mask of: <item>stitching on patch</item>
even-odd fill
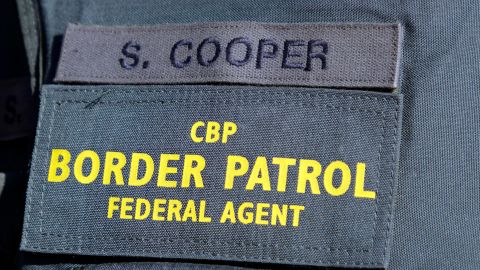
[[[124,27],[115,28],[111,27],[108,29],[92,26],[84,26],[74,25],[75,31],[115,33],[120,32],[129,32],[134,33],[138,31],[149,32],[156,32],[160,30],[174,31],[183,30],[215,29],[227,29],[250,28],[262,27],[265,28],[273,28],[283,30],[292,30],[292,28],[310,28],[331,30],[332,29],[338,29],[345,30],[352,29],[359,30],[357,29],[366,30],[384,30],[390,28],[397,28],[396,24],[371,25],[367,24],[363,25],[359,24],[328,24],[308,23],[304,24],[300,23],[284,24],[274,24],[247,21],[243,22],[235,22],[238,23],[242,23],[241,25],[230,22],[230,24],[224,25],[229,22],[222,22],[222,24],[212,25],[209,23],[199,23],[198,25],[192,24],[174,24],[151,26],[140,26],[128,28]]]
[[[325,250],[330,252],[335,251],[353,251],[355,252],[368,253],[372,251],[369,249],[350,249],[328,248],[319,247],[297,246],[290,246],[293,248],[309,249],[318,250]],[[354,109],[350,107],[344,107],[330,106],[327,104],[323,104],[325,108],[339,109],[349,111],[354,111],[364,113],[374,113],[378,115],[382,115],[384,120],[385,116],[383,111],[359,110]],[[75,104],[82,103],[80,104],[90,103],[91,101],[66,100],[62,101],[52,101],[59,106],[65,103],[70,103]],[[89,239],[93,240],[102,239],[108,239],[106,238],[101,238],[80,236],[76,236],[75,238],[82,239]],[[54,234],[48,233],[48,235],[67,238],[74,238],[71,236],[60,234]],[[157,238],[151,239],[147,238],[143,238],[140,240],[144,242],[150,241],[161,240]],[[144,101],[138,101],[141,103],[163,103],[163,101],[159,102],[155,101],[149,102],[149,100]],[[43,211],[40,211],[40,224],[42,224],[43,218]],[[120,104],[117,102],[108,103],[104,102],[99,102],[96,104]],[[51,132],[51,128],[49,128],[48,145],[50,144]],[[43,184],[41,200],[43,200],[43,193],[45,186],[45,181]],[[218,244],[223,242],[209,240],[208,242]],[[277,103],[273,105],[279,105],[288,104],[290,103]],[[373,224],[376,224],[377,220],[375,217]],[[52,118],[51,122],[53,122],[54,114],[52,114]],[[245,244],[244,240],[239,242],[240,243]],[[40,233],[42,233],[42,227],[40,227]],[[373,242],[374,235],[372,235],[372,244]],[[197,102],[191,100],[190,102],[195,103]],[[258,99],[259,103],[265,103],[259,100]],[[381,123],[385,125],[385,120]],[[43,201],[41,201],[40,205],[43,205]],[[178,103],[180,102],[173,101],[173,103]],[[180,240],[180,242],[187,243],[184,241]],[[376,200],[375,205],[379,202]],[[289,105],[295,104],[294,102]],[[276,247],[274,246],[267,246],[270,247]],[[382,131],[384,128],[382,125]],[[113,240],[116,238],[110,238]],[[381,145],[379,147],[381,150]]]
[[[377,169],[377,179],[375,183],[375,189],[377,192],[380,184],[381,158],[381,153],[383,146],[385,138],[385,132],[386,118],[385,114],[382,115],[381,136],[381,140],[378,151],[378,156],[377,160],[378,164]],[[375,220],[374,225],[372,229],[372,236],[371,240],[373,246],[373,242],[375,235],[376,231],[378,222],[378,208],[379,198],[378,194],[375,199],[375,205],[374,218]]]
[[[48,141],[47,145],[50,145],[51,134],[52,128],[52,124],[54,120],[55,112],[55,105],[59,106],[64,103],[91,103],[89,101],[66,100],[58,102],[54,102],[53,112],[51,116],[50,127],[49,125]],[[330,108],[340,109],[352,111],[365,112],[369,112],[378,114],[382,114],[384,117],[384,112],[367,110],[356,110],[350,107],[345,108],[345,107],[328,106],[328,104],[325,104],[325,107]],[[43,207],[43,202],[45,187],[45,182],[43,182],[42,189],[40,206]],[[43,211],[44,210],[40,209],[40,233],[42,233],[43,215]],[[298,246],[303,247],[309,249],[325,249],[325,248],[316,247],[312,247]],[[343,250],[348,251],[348,249],[327,249],[329,251],[341,251]],[[118,104],[118,102],[109,103],[103,102],[98,102],[98,104]],[[78,238],[92,239],[94,240],[98,238],[92,238],[81,236],[76,237]],[[155,101],[151,102],[145,101],[138,101],[141,103],[159,103]],[[364,252],[367,250],[353,249],[353,251]],[[60,234],[55,235],[60,236],[68,237],[68,236]],[[289,104],[287,103],[275,103],[278,104]],[[260,99],[258,103],[263,103]],[[180,103],[175,101],[171,101],[174,103]],[[48,164],[48,159],[46,159],[46,164]],[[195,101],[191,101],[189,102],[195,103]],[[149,240],[148,238],[144,238],[145,240]],[[366,251],[371,252],[371,249]],[[375,205],[378,203],[377,199]],[[163,104],[163,101],[159,102]],[[48,235],[54,235],[53,233]],[[372,242],[373,240],[373,234],[372,236]],[[376,218],[374,223],[376,223]],[[155,240],[154,238],[150,240]],[[243,241],[239,243],[244,243]]]
[[[57,78],[63,78],[66,80],[76,81],[76,78],[95,80],[104,78],[111,79],[142,79],[142,82],[151,82],[147,79],[162,79],[169,78],[173,82],[204,82],[209,80],[216,81],[221,81],[228,80],[228,82],[242,82],[241,79],[282,79],[286,79],[291,81],[310,82],[312,81],[317,82],[334,82],[338,81],[343,82],[370,82],[389,83],[394,81],[394,79],[373,80],[355,79],[347,79],[327,77],[321,78],[298,78],[298,76],[291,77],[289,76],[257,76],[241,74],[237,74],[233,75],[229,74],[214,74],[208,75],[204,74],[200,75],[183,74],[173,75],[162,75],[152,76],[137,74],[121,76],[99,75],[78,75],[71,73],[60,73]],[[198,78],[198,81],[194,80]]]
[[[192,255],[201,256],[204,258],[225,258],[248,259],[260,260],[264,261],[267,260],[270,262],[285,262],[290,263],[294,262],[301,263],[328,263],[338,265],[343,265],[350,266],[348,265],[365,266],[381,266],[384,264],[381,262],[342,262],[339,260],[335,261],[325,260],[315,260],[293,259],[274,258],[266,256],[239,256],[230,254],[215,252],[200,251],[194,252],[170,252],[161,252],[161,254],[166,256],[171,255]],[[100,252],[107,254],[115,255],[118,251],[123,252],[126,254],[130,254],[132,251],[135,252],[150,253],[144,255],[155,254],[159,254],[158,249],[137,249],[133,248],[129,249],[119,248],[103,248],[99,250],[95,249],[87,248],[82,248],[85,250],[93,253]],[[30,246],[29,248],[36,250],[53,251],[61,252],[64,251],[74,252],[78,252],[78,250],[73,248],[48,248],[36,246]]]
[[[310,103],[304,102],[279,102],[271,100],[237,100],[234,99],[230,100],[223,100],[219,101],[207,100],[150,100],[120,101],[99,101],[94,104],[183,104],[190,104],[188,103],[197,104],[230,104],[234,103],[247,104],[260,104],[283,105],[298,105],[302,107],[321,107],[329,108],[338,109],[346,111],[352,111],[368,113],[373,113],[379,115],[384,115],[384,111],[380,111],[365,109],[360,109],[352,107],[348,107],[334,106],[327,104],[323,104],[316,106],[315,102]],[[62,100],[60,101],[54,101],[57,105],[61,105],[65,103],[78,104],[90,104],[92,101],[82,100]]]
[[[40,226],[39,230],[41,234],[43,231],[43,211],[44,197],[46,186],[45,181],[42,181],[42,188],[40,202],[40,207],[39,211],[40,215]],[[51,117],[49,124],[47,141],[47,145],[46,148],[48,149],[50,148],[51,140],[51,133],[53,128],[53,124],[57,107],[58,105],[54,103],[53,106]],[[48,171],[48,162],[49,158],[47,158],[45,160],[45,171]],[[50,155],[48,154],[47,153],[47,157]]]
[[[166,237],[151,238],[141,237],[102,237],[80,236],[75,236],[56,233],[41,233],[42,236],[51,236],[59,238],[72,239],[102,240],[119,241],[132,241],[149,242],[166,241],[170,243],[174,243],[176,242],[186,244],[199,244],[220,245],[246,247],[252,246],[262,248],[262,247],[269,248],[291,248],[307,250],[312,251],[320,251],[325,250],[331,252],[363,253],[370,253],[372,250],[364,249],[345,249],[325,247],[315,247],[299,245],[288,245],[268,244],[249,242],[244,241],[234,242],[211,240],[190,239],[190,240],[170,238]]]
[[[356,100],[357,99],[373,100],[378,101],[378,100],[398,102],[395,98],[386,96],[384,97],[379,97],[367,95],[354,95],[343,93],[334,94],[330,93],[316,93],[310,90],[297,90],[289,92],[274,90],[256,90],[252,89],[246,90],[242,89],[222,90],[208,90],[180,89],[176,90],[172,89],[136,89],[134,90],[115,90],[114,93],[134,93],[138,92],[143,93],[178,93],[176,94],[184,93],[188,91],[188,93],[204,93],[227,94],[237,94],[235,93],[248,94],[252,93],[261,94],[274,94],[287,97],[289,96],[310,97],[332,97],[336,99],[340,98]],[[109,91],[109,90],[88,89],[80,88],[60,88],[58,89],[51,89],[55,92],[88,92],[97,93]]]
[[[28,246],[28,236],[29,226],[31,218],[30,214],[32,210],[32,206],[33,188],[34,185],[33,182],[28,181],[27,196],[28,200],[25,200],[28,202],[25,213],[24,237],[22,237],[23,244]],[[41,98],[41,105],[39,113],[38,126],[36,132],[35,145],[37,145],[40,140],[40,133],[42,126],[45,111],[46,103],[46,93]],[[38,159],[37,154],[38,150],[35,146],[32,155],[32,164],[31,171],[35,171],[37,165],[36,159]]]
[[[385,258],[386,256],[388,245],[387,246],[389,240],[388,235],[391,229],[391,221],[393,213],[393,188],[395,176],[395,171],[396,151],[396,147],[398,144],[399,135],[397,133],[399,122],[399,111],[400,109],[398,104],[397,104],[394,115],[395,121],[394,120],[393,136],[394,140],[391,146],[392,148],[392,158],[390,174],[392,180],[389,186],[388,195],[388,199],[390,202],[386,209],[388,210],[386,223],[387,227],[387,230],[385,230],[385,241],[384,246],[383,257]]]
[[[391,53],[390,76],[390,80],[391,82],[395,82],[395,75],[397,72],[397,65],[396,63],[398,59],[398,49],[396,49],[398,46],[398,39],[399,31],[398,27],[394,27],[393,30],[391,45],[394,49],[393,48]]]

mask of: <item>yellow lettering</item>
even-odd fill
[[[292,225],[293,227],[297,227],[299,226],[300,216],[300,212],[304,210],[305,208],[304,206],[296,205],[290,205],[289,207],[292,211],[293,209]]]
[[[145,199],[141,198],[137,198],[136,203],[135,210],[135,214],[134,219],[137,220],[144,220],[149,217],[151,207],[149,201]],[[144,210],[142,214],[142,212],[143,208]]]
[[[190,182],[192,175],[194,180],[195,186],[197,188],[203,188],[204,186],[202,177],[201,172],[205,167],[206,163],[204,157],[197,155],[185,155],[184,165],[182,175],[181,187],[185,188],[190,186]],[[194,167],[194,163],[196,164]]]
[[[366,164],[364,163],[357,163],[356,174],[356,180],[355,184],[354,197],[361,198],[375,199],[376,197],[376,192],[374,191],[369,190],[365,190],[365,178]]]
[[[266,203],[258,203],[257,206],[255,218],[255,223],[258,225],[269,225],[268,220],[261,219],[264,217],[268,216],[268,212],[264,211],[264,208],[269,208],[270,206],[270,204]]]
[[[288,158],[283,158],[273,157],[272,162],[272,164],[277,165],[279,166],[278,173],[277,191],[280,192],[285,192],[286,188],[286,184],[288,175],[288,167],[290,166],[294,166],[296,163],[296,159]]]
[[[151,156],[147,154],[143,153],[132,153],[130,168],[128,183],[129,186],[142,186],[148,183],[151,179],[153,175],[154,169],[154,162]],[[140,161],[143,161],[145,164],[145,171],[143,177],[140,179],[138,174],[139,170]]]
[[[187,203],[182,219],[182,222],[186,222],[189,218],[193,222],[197,222],[197,217],[196,212],[195,203],[193,200],[189,200]]]
[[[222,143],[227,143],[228,137],[236,133],[237,129],[237,125],[235,123],[231,122],[224,122],[223,126]]]
[[[131,205],[134,201],[134,198],[122,198],[121,202],[120,213],[120,219],[131,219],[133,218],[132,215],[131,215],[126,212],[129,212],[133,210],[133,206]]]
[[[277,219],[281,226],[286,226],[287,222],[288,212],[288,205],[282,205],[282,209],[279,208],[281,207],[277,204],[272,204],[271,217],[271,224],[275,226],[276,224],[277,226]]]
[[[231,155],[233,156],[228,156],[227,161],[226,173],[225,180],[225,184],[224,189],[231,189],[233,188],[234,180],[235,177],[242,176],[246,174],[248,170],[249,166],[249,162],[248,161],[245,157],[239,156],[235,156]],[[237,164],[239,165],[237,170]]]
[[[220,223],[224,223],[228,220],[230,220],[230,223],[234,224],[235,222],[236,224],[235,212],[234,205],[232,201],[227,201],[222,214],[220,221]]]
[[[350,186],[351,180],[351,174],[350,170],[348,166],[345,162],[336,160],[329,164],[325,170],[324,175],[324,186],[327,193],[333,196],[340,196],[345,194],[348,190]],[[342,175],[340,186],[336,187],[333,184],[333,177],[335,170],[340,170]]]
[[[205,200],[201,200],[200,203],[199,220],[199,222],[208,223],[212,222],[211,221],[211,217],[206,216],[206,202]]]
[[[312,160],[301,159],[299,162],[298,177],[297,189],[297,193],[305,193],[306,189],[306,183],[309,182],[310,184],[312,194],[320,194],[319,184],[318,183],[318,177],[320,176],[322,167],[318,161]]]
[[[89,150],[85,150],[80,153],[77,157],[74,164],[74,175],[78,182],[82,183],[83,184],[89,184],[94,181],[97,177],[99,173],[100,167],[100,160],[98,154],[93,151]],[[83,172],[83,165],[85,161],[85,159],[90,159],[91,161],[91,169],[88,175],[84,175]]]
[[[119,203],[121,199],[118,197],[109,197],[108,208],[107,218],[111,219],[113,216],[113,212],[119,210],[119,207],[118,203]]]
[[[206,134],[205,142],[208,143],[212,143],[217,142],[220,138],[220,123],[211,121],[207,123]]]
[[[154,202],[154,206],[152,216],[152,220],[159,221],[164,221],[165,219],[165,217],[161,215],[160,214],[165,212],[165,208],[166,200],[164,199],[155,199]]]
[[[268,168],[267,163],[266,157],[258,156],[253,167],[249,178],[246,186],[246,190],[253,190],[256,184],[257,185],[258,184],[262,186],[262,190],[267,191],[271,191],[271,187]]]
[[[203,141],[203,137],[198,137],[197,134],[197,129],[200,127],[204,127],[205,125],[205,123],[201,121],[198,121],[193,124],[190,132],[190,136],[193,142],[198,143],[202,142]]]
[[[252,212],[246,211],[248,209],[252,209],[254,208],[254,204],[251,202],[245,202],[241,204],[238,209],[238,219],[240,223],[245,224],[249,224],[253,222],[254,218],[254,216]]]
[[[177,182],[174,180],[170,180],[166,179],[168,173],[169,174],[176,174],[178,171],[177,167],[169,167],[168,164],[169,161],[177,161],[180,159],[180,155],[176,154],[161,154],[160,157],[159,170],[157,186],[159,187],[174,188],[177,186]]]
[[[175,221],[181,221],[181,214],[180,212],[182,208],[182,204],[181,201],[177,200],[169,200],[168,205],[167,217],[167,221],[173,221],[173,216],[175,216]]]
[[[103,184],[108,186],[111,182],[111,178],[112,172],[115,176],[115,180],[117,185],[124,185],[124,179],[122,169],[126,164],[127,160],[126,161],[126,157],[123,153],[119,152],[106,152],[104,169],[103,178]]]
[[[69,151],[65,149],[52,149],[49,170],[48,175],[48,179],[47,177],[48,182],[63,182],[68,178],[70,173],[70,169],[68,165],[71,159],[71,155]],[[56,175],[58,170],[60,170],[60,175]]]

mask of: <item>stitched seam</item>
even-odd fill
[[[397,53],[398,53],[398,49],[396,49],[398,45],[398,31],[399,31],[397,27],[394,27],[393,30],[392,39],[391,43],[393,48],[391,54],[390,74],[390,76],[391,76],[389,80],[390,82],[394,82],[396,78],[395,78],[397,66],[396,61],[397,63],[398,58]]]
[[[393,188],[395,176],[396,147],[398,142],[399,135],[397,133],[399,122],[399,105],[397,104],[394,115],[395,120],[394,123],[393,133],[394,141],[391,146],[392,148],[392,161],[390,173],[391,178],[391,182],[389,186],[388,197],[389,204],[387,207],[387,219],[386,221],[387,229],[385,232],[385,241],[384,246],[383,257],[385,259],[388,246],[387,247],[388,240],[389,242],[388,236],[390,232],[391,228],[391,223],[393,211]]]
[[[208,252],[204,251],[190,252],[160,252],[156,249],[137,249],[133,248],[129,249],[107,248],[97,249],[85,248],[83,249],[95,253],[100,251],[101,252],[109,254],[117,254],[117,251],[129,253],[134,252],[138,252],[156,254],[161,254],[166,256],[171,255],[191,255],[202,256],[205,258],[209,258],[208,256],[212,257],[223,258],[249,259],[262,260],[267,260],[271,262],[283,262],[314,263],[328,263],[338,265],[355,265],[362,266],[366,265],[373,266],[381,266],[384,264],[381,262],[345,262],[326,260],[316,260],[294,259],[290,259],[274,258],[267,256],[240,256],[218,252]],[[39,250],[44,250],[48,251],[52,250],[60,252],[63,251],[78,251],[77,249],[71,248],[48,248],[36,246],[29,246],[29,248]]]
[[[42,187],[40,203],[40,210],[39,208],[40,215],[40,226],[39,230],[41,234],[43,231],[43,213],[44,196],[46,188],[46,186],[45,181],[41,181],[43,182]],[[54,117],[55,119],[55,114],[58,105],[54,103],[53,106],[51,117],[48,130],[47,145],[46,149],[49,149],[51,144],[51,135],[53,127]],[[44,160],[46,161],[44,167],[45,171],[48,171],[48,163],[49,157]],[[47,157],[49,156],[47,153]]]
[[[330,252],[364,253],[368,253],[372,251],[366,249],[346,249],[323,247],[315,247],[299,245],[290,245],[268,244],[249,242],[244,241],[234,242],[223,241],[213,240],[206,240],[194,239],[190,240],[169,238],[167,237],[150,238],[140,237],[103,237],[81,236],[76,236],[68,235],[57,233],[45,233],[40,234],[47,237],[51,236],[59,238],[70,239],[104,240],[117,241],[130,241],[151,242],[166,241],[170,243],[197,244],[221,245],[232,246],[245,247],[286,248],[291,248],[307,250],[314,251],[319,251],[326,250]]]
[[[368,113],[372,113],[378,115],[384,115],[384,111],[380,111],[365,109],[360,109],[351,107],[331,106],[333,105],[323,104],[319,105],[314,103],[300,102],[293,102],[266,100],[239,100],[234,99],[230,100],[147,100],[125,101],[99,101],[94,104],[160,104],[183,104],[228,104],[234,103],[247,104],[260,104],[283,105],[298,105],[302,107],[321,107],[338,109],[346,111],[352,111]],[[65,103],[76,104],[89,104],[93,101],[79,100],[63,100],[61,101],[54,101],[57,105],[61,105]]]
[[[393,82],[393,79],[366,80],[362,79],[347,79],[327,77],[321,78],[301,78],[282,75],[283,76],[258,76],[239,74],[232,75],[230,74],[214,74],[208,75],[204,74],[200,75],[190,74],[166,75],[165,76],[161,75],[152,76],[146,75],[136,74],[121,76],[97,75],[79,75],[72,73],[62,73],[57,77],[66,80],[70,80],[74,81],[78,78],[95,80],[104,78],[109,79],[127,79],[131,80],[136,79],[142,79],[142,82],[152,82],[147,79],[163,79],[167,78],[172,80],[167,80],[164,82],[197,82],[195,79],[199,81],[205,81],[201,79],[210,79],[213,81],[229,80],[231,82],[244,82],[240,79],[285,79],[294,81],[309,82],[334,82],[338,81],[343,82],[373,82],[386,83]],[[278,82],[273,82],[270,84],[278,84]],[[187,78],[192,80],[181,80]],[[238,79],[238,81],[234,81],[234,79]]]
[[[378,161],[377,171],[377,175],[375,185],[375,191],[378,193],[378,189],[380,184],[381,159],[381,153],[385,138],[385,133],[386,117],[384,113],[382,118],[381,133],[381,140],[380,145],[378,150],[377,163]],[[374,225],[372,229],[372,236],[371,240],[373,246],[373,242],[377,227],[378,219],[378,208],[379,198],[378,194],[375,198],[375,205],[374,218],[375,220]]]
[[[146,32],[155,32],[167,30],[168,31],[188,30],[211,29],[219,29],[258,28],[271,28],[283,30],[297,30],[295,28],[301,28],[299,29],[309,28],[331,30],[338,30],[338,29],[347,31],[351,29],[354,30],[385,30],[389,28],[397,28],[396,24],[372,25],[332,24],[319,24],[317,23],[303,24],[294,23],[286,25],[251,22],[246,21],[242,25],[238,24],[238,25],[233,24],[227,25],[223,24],[229,22],[222,22],[223,25],[208,25],[207,23],[195,25],[193,24],[173,24],[152,26],[136,27],[126,28],[128,27],[107,27],[109,29],[92,26],[84,26],[74,25],[75,31],[86,32],[115,33],[121,32],[134,33],[139,31]]]
[[[224,75],[224,79],[240,78],[261,79],[283,79],[307,82],[333,82],[337,81],[342,82],[395,82],[397,52],[396,51],[398,28],[396,25],[385,25],[381,26],[365,25],[306,25],[308,26],[297,25],[301,28],[306,27],[320,29],[326,27],[331,28],[323,30],[339,29],[344,30],[350,29],[377,30],[382,30],[393,29],[392,39],[392,43],[390,47],[391,53],[391,63],[389,67],[391,71],[390,78],[381,80],[343,79],[337,78],[329,79],[319,78],[321,79],[311,78],[307,79],[303,78],[282,76],[278,77],[272,76],[264,76],[260,77],[254,76],[236,76],[227,74],[223,75],[219,75],[214,74],[209,76],[203,75],[200,76],[196,75],[160,76],[142,76],[134,75],[120,76],[88,75],[86,76],[60,72],[57,74],[59,78],[64,78],[68,79],[69,76],[85,79],[93,78],[122,79],[128,79],[137,78],[144,79],[149,78],[154,79],[175,78],[216,78]],[[77,27],[73,30],[69,28],[70,31],[105,33],[116,33],[120,32],[131,33],[135,33],[139,31],[146,32],[156,32],[165,30],[172,31],[176,31],[175,26],[184,30],[213,29],[232,29],[243,28],[254,29],[261,25],[263,28],[276,27],[280,30],[293,30],[287,26],[258,24],[252,23],[246,26],[234,25],[223,25],[213,26],[201,25],[196,27],[191,25],[169,25],[168,28],[156,28],[148,29],[140,28],[130,29],[126,28],[120,29],[108,29],[110,30],[95,28],[81,28]],[[70,35],[65,35],[64,45],[62,51],[62,55],[65,55],[66,44],[70,44]],[[63,71],[65,64],[65,57],[61,57],[58,71]]]
[[[323,104],[323,107],[327,108],[338,109],[349,111],[355,111],[363,113],[372,113],[384,116],[384,111],[360,110],[349,107],[342,107],[332,106],[327,104]],[[372,251],[368,249],[337,249],[329,248],[315,247],[297,246],[306,249],[315,249],[320,250],[322,249],[330,252],[335,251],[347,251],[351,250],[357,252],[368,253]],[[57,101],[53,100],[54,103],[59,106],[65,103],[77,104],[80,103],[80,104],[91,103],[91,101],[67,100]],[[159,103],[164,104],[164,101],[159,101],[142,100],[138,101],[133,101],[135,104],[140,103]],[[128,101],[108,102],[104,102],[100,101],[95,104],[119,104],[119,102],[124,103],[132,103]],[[48,141],[47,145],[50,145],[51,133],[52,129],[50,127],[49,132]],[[188,103],[198,103],[198,100],[184,100]],[[281,104],[298,105],[300,104],[281,102],[283,103],[273,103],[276,104]],[[43,215],[43,211],[40,211],[40,222],[42,225]],[[82,239],[90,239],[84,236],[79,236],[75,238]],[[66,238],[69,236],[56,233],[57,236],[63,236]],[[260,100],[257,100],[256,103],[265,103]],[[172,103],[180,103],[176,100],[173,100]],[[53,122],[54,114],[52,114],[52,118],[51,122]],[[374,235],[373,234],[371,242],[373,243],[373,239]],[[45,181],[42,186],[45,187]],[[43,205],[43,202],[41,201],[40,205]],[[245,241],[239,242],[245,244]],[[373,223],[377,222],[376,218]],[[42,201],[43,199],[43,191],[42,193]],[[240,99],[235,101],[241,101]],[[158,239],[152,239],[154,241]],[[51,235],[56,235],[54,234],[48,234]],[[269,247],[274,247],[273,245]],[[294,248],[296,246],[291,246]],[[46,166],[48,165],[46,162]],[[145,239],[149,238],[142,238]],[[42,233],[42,231],[39,232]],[[92,239],[95,240],[95,238]]]
[[[115,90],[114,93],[162,93],[166,94],[175,93],[204,93],[227,94],[241,93],[242,94],[248,93],[263,94],[274,94],[283,96],[288,97],[288,96],[311,97],[332,97],[336,99],[340,98],[349,99],[354,99],[375,100],[390,101],[397,102],[396,98],[390,97],[373,97],[365,95],[352,95],[343,93],[339,94],[321,93],[315,93],[311,91],[307,90],[298,90],[289,92],[272,90],[256,90],[252,89],[248,90],[239,89],[229,90],[199,90],[181,89],[177,90],[157,89],[137,89],[133,90]],[[58,92],[83,92],[102,93],[110,90],[87,89],[68,88],[63,88],[59,89],[52,89],[53,91]]]
[[[384,112],[382,111],[362,110],[354,109],[350,107],[339,107],[333,106],[326,104],[322,107],[340,109],[349,111],[366,112],[374,113],[378,115],[380,114],[384,116]],[[90,101],[66,100],[62,101],[54,101],[54,109],[51,118],[51,123],[53,123],[55,114],[54,115],[55,109],[55,105],[61,106],[64,103],[72,103],[74,104],[79,103],[83,104],[92,102]],[[143,103],[164,103],[164,101],[159,101],[142,100],[138,101],[134,101],[135,105],[138,102]],[[45,182],[43,182],[42,188],[42,192],[40,205],[43,206],[43,202],[45,186]],[[40,233],[42,233],[43,216],[43,212],[41,209],[40,214]],[[48,136],[47,146],[49,146],[51,137],[52,126],[50,125]],[[113,103],[99,101],[97,104],[118,104],[118,102],[111,102]],[[328,251],[337,251],[348,250],[343,249],[328,249]],[[89,239],[88,237],[82,236],[78,236],[77,239]],[[194,100],[184,100],[188,102],[194,103],[199,102]],[[359,252],[366,252],[363,250],[353,249],[354,251]],[[49,166],[48,165],[48,159],[46,159],[45,167]],[[172,103],[180,103],[173,99]],[[127,101],[118,101],[125,103],[132,103]],[[257,103],[263,103],[259,99]],[[275,103],[277,104],[290,104],[286,103]],[[299,104],[291,103],[290,105],[297,105]],[[310,248],[314,249],[315,247],[304,247],[306,248]],[[367,249],[365,251],[371,252],[371,250]],[[375,218],[374,224],[378,221]],[[326,249],[322,248],[318,247],[318,249]],[[56,235],[62,235],[61,233]],[[376,200],[375,204],[378,202]],[[372,238],[374,237],[372,234]],[[244,243],[243,241],[240,243]]]
[[[28,246],[28,232],[31,216],[30,214],[32,210],[31,204],[32,205],[33,188],[33,184],[29,181],[27,190],[28,204],[26,208],[25,218],[24,233],[23,243]],[[40,133],[42,126],[46,104],[46,94],[42,96],[42,97],[37,129],[36,133],[35,144],[34,150],[32,154],[32,161],[38,159],[37,156],[38,148],[40,137]],[[31,172],[35,171],[36,166],[37,162],[32,162]]]
[[[169,103],[173,104],[178,103],[203,103],[203,105],[210,103],[217,104],[227,104],[229,101],[233,103],[239,101],[245,103],[269,103],[275,105],[300,105],[300,107],[308,107],[305,105],[314,105],[313,103],[287,102],[267,102],[264,100],[253,100],[249,102],[245,102],[244,100],[234,100],[210,101],[203,102],[198,100],[172,100],[168,101],[158,100],[139,100],[135,101],[122,101],[104,102],[100,101],[95,104],[145,104],[158,103],[162,104]],[[381,166],[380,162],[381,158],[381,152],[385,137],[386,116],[384,111],[380,111],[356,109],[351,107],[331,106],[333,105],[324,104],[320,107],[349,111],[353,111],[365,113],[371,113],[382,116],[381,133],[381,140],[378,149],[377,158],[378,162],[377,171],[377,175],[375,185],[375,191],[378,192],[378,190],[380,179],[380,172]],[[375,233],[378,221],[378,196],[376,196],[375,203],[374,220],[372,228],[372,235],[370,240],[373,246]],[[68,100],[64,100],[60,101],[52,101],[59,106],[66,103],[75,104],[88,104],[92,101]],[[313,249],[333,251],[349,251],[348,249],[336,249],[319,247],[297,246],[290,246],[294,248],[297,247],[308,249]],[[353,249],[350,251],[360,252],[372,252],[368,249]],[[223,243],[217,241],[212,242]],[[269,247],[276,247],[274,246],[266,246]],[[242,241],[241,243],[246,243]]]

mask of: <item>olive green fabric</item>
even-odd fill
[[[323,1],[304,0],[296,1],[257,1],[249,0],[221,1],[156,1],[150,0],[133,2],[120,0],[92,1],[41,0],[39,4],[42,16],[45,51],[44,55],[47,73],[43,81],[51,83],[57,66],[63,34],[68,23],[107,25],[152,25],[164,23],[189,23],[215,21],[252,21],[286,23],[325,22],[358,22],[385,23],[400,22],[405,28],[401,69],[400,91],[405,95],[399,170],[398,191],[395,201],[394,231],[389,269],[478,269],[480,265],[480,180],[480,151],[480,94],[480,58],[478,41],[480,37],[479,2],[471,0],[451,1]]]

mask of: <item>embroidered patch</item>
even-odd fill
[[[182,25],[173,24],[153,26],[111,27],[99,26],[69,25],[65,36],[61,58],[55,82],[81,82],[137,84],[154,83],[194,83],[217,82],[250,84],[342,87],[367,87],[396,88],[398,78],[398,67],[401,30],[399,24],[277,24],[246,22],[214,22]]]
[[[397,171],[402,102],[401,95],[336,90],[205,86],[47,86],[43,89],[40,119],[30,175],[22,249],[28,251],[91,255],[227,260],[298,265],[384,267],[388,261],[395,182]]]

